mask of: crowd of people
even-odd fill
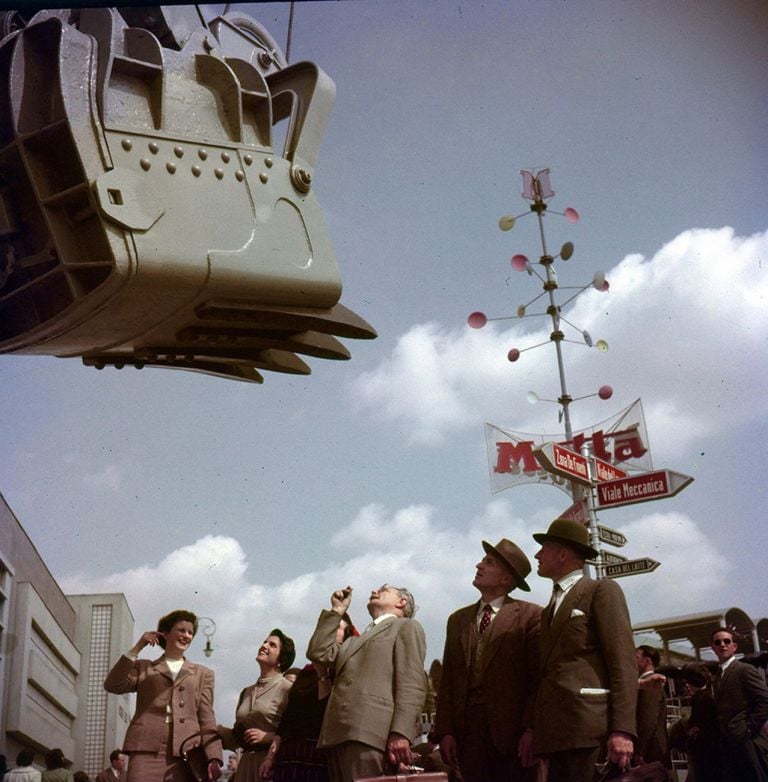
[[[217,723],[213,709],[214,673],[185,657],[197,629],[197,616],[181,609],[166,615],[114,664],[103,685],[111,693],[136,693],[136,709],[122,746],[97,782],[188,782],[191,748],[202,762],[202,779],[230,778],[242,782],[368,782],[384,774],[416,772],[426,765],[462,782],[585,782],[644,763],[655,782],[672,778],[670,747],[688,754],[688,782],[768,782],[768,691],[763,670],[736,660],[737,637],[729,628],[717,628],[711,639],[718,666],[712,677],[706,664],[687,665],[682,672],[691,708],[667,736],[667,714],[658,652],[648,645],[635,648],[626,598],[615,580],[589,578],[584,563],[598,557],[584,525],[560,518],[538,535],[537,575],[552,581],[552,597],[545,607],[510,595],[513,591],[528,592],[532,564],[517,544],[504,538],[495,545],[486,542],[472,582],[481,599],[449,615],[434,721],[425,746],[414,752],[426,695],[425,634],[415,617],[416,603],[408,588],[386,584],[370,591],[367,604],[371,622],[359,632],[348,615],[353,591],[350,585],[332,592],[329,609],[322,609],[307,648],[308,665],[294,670],[295,642],[276,627],[258,648],[259,678],[240,693],[231,727]],[[145,647],[160,646],[163,655],[153,660],[138,658]],[[13,771],[4,776],[6,782],[33,780]],[[223,750],[234,750],[228,769],[223,769]],[[130,758],[125,774],[122,751]]]
[[[45,756],[46,769],[42,772],[33,766],[34,752],[28,748],[24,748],[17,754],[15,767],[6,771],[6,762],[4,756],[0,756],[0,774],[3,782],[91,782],[89,775],[83,770],[73,772],[67,768],[66,759],[63,752],[60,748],[54,748],[47,752]],[[97,775],[95,782],[126,782],[127,778],[125,770],[127,758],[120,750],[115,750],[110,755],[110,766]]]

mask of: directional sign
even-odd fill
[[[638,503],[675,496],[694,480],[692,477],[668,470],[657,470],[615,480],[599,483],[596,486],[597,503],[599,508],[607,508]]]
[[[661,564],[657,561],[647,557],[642,559],[629,560],[616,564],[610,564],[605,567],[605,575],[609,578],[615,578],[632,575],[652,572]]]
[[[595,476],[598,482],[609,481],[627,477],[629,473],[609,462],[605,461],[596,457],[592,457],[595,470]]]
[[[628,558],[622,555],[609,551],[604,550],[601,552],[602,556],[602,561],[604,565],[609,565],[620,564],[628,561]],[[596,564],[595,560],[588,560],[590,564]]]
[[[534,453],[542,467],[549,472],[584,485],[591,485],[588,462],[587,458],[576,452],[552,442],[544,443],[540,448],[534,449]]]
[[[598,533],[600,541],[619,547],[624,546],[628,539],[621,533],[610,528],[598,525]]]
[[[572,504],[569,508],[559,514],[558,518],[576,521],[584,525],[588,524],[587,503],[585,499],[581,499]]]

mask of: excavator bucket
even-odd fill
[[[242,13],[228,13],[207,23],[192,6],[41,11],[26,19],[14,11],[3,16],[0,49],[0,352],[78,357],[93,367],[153,366],[192,370],[245,381],[262,382],[261,370],[308,374],[309,367],[299,356],[345,360],[350,354],[337,338],[368,339],[377,336],[371,325],[339,303],[342,282],[321,209],[313,192],[314,166],[336,90],[332,80],[312,62],[287,64],[277,44],[261,25]]]

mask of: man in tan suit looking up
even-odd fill
[[[367,605],[372,621],[359,637],[348,638],[341,643],[336,640],[338,627],[351,602],[352,587],[336,590],[331,597],[331,609],[322,611],[307,650],[309,660],[328,666],[334,675],[333,684],[318,743],[318,748],[330,748],[329,769],[332,782],[351,782],[355,779],[382,775],[386,764],[396,767],[412,763],[411,743],[417,732],[426,694],[426,675],[424,669],[426,646],[424,631],[419,623],[412,618],[416,608],[413,597],[407,589],[386,584],[371,592]]]
[[[473,585],[481,594],[480,600],[453,613],[448,620],[442,672],[438,694],[434,734],[439,741],[442,760],[452,768],[459,769],[464,782],[520,782],[535,778],[532,738],[533,705],[538,677],[539,653],[538,641],[541,609],[538,605],[509,597],[508,593],[517,588],[526,592],[531,590],[525,580],[531,569],[530,561],[517,545],[503,538],[495,547],[483,540],[485,555],[477,565]]]
[[[585,560],[597,558],[598,552],[590,546],[588,528],[575,521],[556,518],[546,532],[532,536],[542,547],[536,555],[539,575],[553,581],[552,599],[542,614],[541,637],[541,678],[536,700],[534,726],[534,751],[549,760],[549,782],[592,782],[595,764],[605,756],[623,769],[630,763],[636,734],[635,719],[637,688],[637,669],[631,624],[625,598],[619,586],[611,579],[593,580],[584,574]]]

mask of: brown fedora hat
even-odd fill
[[[504,563],[514,576],[517,587],[524,591],[530,591],[530,588],[526,582],[525,579],[531,571],[531,564],[524,552],[515,544],[506,538],[502,538],[494,547],[486,541],[482,541],[484,550]]]
[[[534,534],[533,537],[539,544],[548,541],[553,541],[570,548],[582,555],[587,559],[595,559],[598,555],[598,551],[589,544],[589,530],[581,523],[568,519],[558,518],[551,523],[547,532]]]

